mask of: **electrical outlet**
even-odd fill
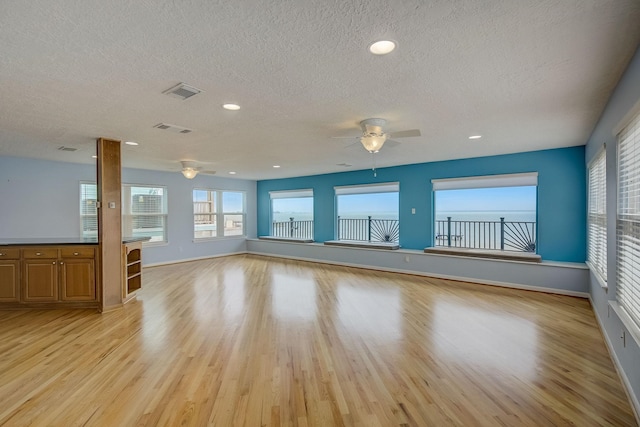
[[[620,337],[622,340],[623,347],[626,347],[626,333],[623,329],[621,332],[621,336]]]
[[[414,208],[412,208],[411,211],[412,214],[415,214],[416,213],[416,209]]]
[[[405,263],[409,263],[410,262],[410,258],[408,255],[404,257],[404,259]]]

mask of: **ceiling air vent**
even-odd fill
[[[183,100],[185,100],[201,92],[201,90],[183,83],[177,85],[166,90],[161,93]]]
[[[58,150],[62,151],[66,151],[70,152],[77,151],[77,148],[68,147],[64,146],[60,146],[59,148],[58,146]]]
[[[194,130],[174,125],[162,123],[157,124],[153,127],[156,128],[163,130],[166,130],[174,133],[187,134],[192,132]]]

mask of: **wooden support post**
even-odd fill
[[[100,250],[99,276],[101,285],[100,300],[100,311],[108,311],[122,306],[122,243],[121,220],[122,214],[121,197],[121,141],[99,138],[97,142],[97,177],[98,199],[100,206],[98,210],[98,238]]]

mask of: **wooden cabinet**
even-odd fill
[[[96,292],[95,251],[93,247],[60,248],[60,262],[59,260],[61,299],[63,301],[92,301],[96,300]]]
[[[20,249],[6,248],[4,249],[0,249],[0,302],[18,302],[20,299]]]
[[[58,300],[58,270],[57,266],[58,252],[57,248],[43,247],[35,247],[22,250],[23,264],[23,277],[24,285],[23,300],[26,302],[49,302]]]
[[[96,245],[48,245],[46,246],[0,247],[0,308],[25,306],[36,307],[98,307],[96,265]]]
[[[122,252],[123,254],[123,302],[127,302],[135,297],[135,292],[142,287],[142,261],[141,256],[142,246],[141,242],[124,243]]]

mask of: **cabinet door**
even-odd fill
[[[0,260],[0,302],[18,302],[20,298],[19,285],[19,270],[20,262],[16,260],[8,260],[4,261]]]
[[[24,261],[24,302],[58,301],[58,268],[56,259],[42,259],[32,260],[28,259]]]
[[[73,259],[63,258],[60,264],[62,301],[94,301],[96,298],[95,275],[95,267],[93,259]]]

